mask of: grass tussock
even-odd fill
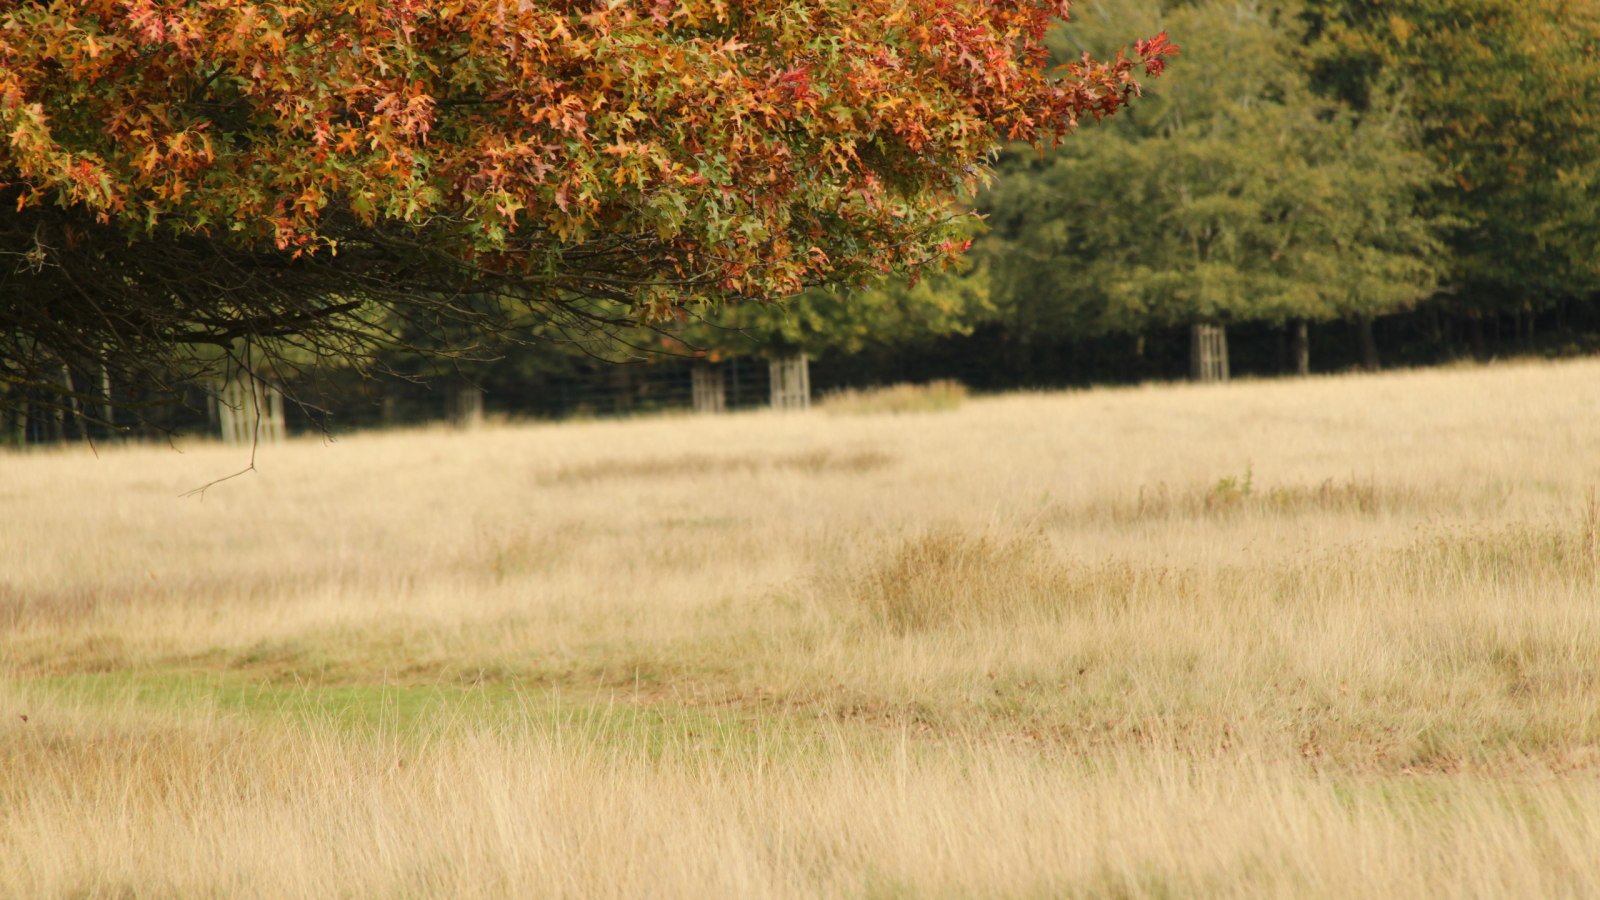
[[[929,628],[968,625],[998,618],[1015,618],[1021,613],[1052,606],[1063,588],[1064,572],[1048,559],[1047,549],[1036,536],[996,537],[943,529],[904,539],[885,558],[859,575],[849,587],[849,599],[863,608],[874,622],[902,632]]]
[[[1297,381],[979,398],[943,416],[738,416],[363,435],[262,448],[257,473],[213,487],[202,502],[177,496],[215,470],[236,471],[235,451],[209,445],[5,453],[0,490],[0,898],[439,896],[664,897],[1586,897],[1600,893],[1600,503],[1600,421],[1587,413],[1600,362]],[[506,479],[539,458],[547,476]]]
[[[1141,592],[1181,593],[1183,576],[1162,567],[1115,563],[1090,566],[1061,560],[1040,532],[1002,535],[987,532],[971,533],[945,527],[898,540],[843,583],[823,588],[843,601],[833,607],[849,617],[854,612],[863,612],[869,621],[897,633],[1002,624],[1014,627],[1045,618],[1058,623],[1073,612],[1120,608]],[[828,582],[827,573],[818,573],[821,581]]]
[[[906,383],[865,389],[846,389],[829,393],[820,400],[819,407],[831,414],[844,415],[868,415],[942,411],[959,408],[969,393],[965,385],[953,380],[937,380],[922,385]]]

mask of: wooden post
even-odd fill
[[[19,399],[9,412],[5,407],[0,406],[0,443],[7,443],[12,442],[13,434],[11,430],[15,423],[13,417],[22,415],[22,405]],[[0,384],[0,396],[9,396],[13,389],[8,385]],[[15,441],[19,446],[23,442]]]
[[[773,410],[792,411],[803,411],[809,409],[810,393],[808,358],[804,353],[791,356],[776,358],[769,361],[771,402]]]
[[[1356,315],[1353,320],[1351,328],[1359,368],[1366,371],[1376,371],[1381,367],[1373,333],[1373,317],[1366,315]]]
[[[88,439],[87,426],[84,420],[76,398],[69,396],[64,399],[70,411],[70,418],[79,431],[79,438]],[[63,362],[62,368],[63,384],[69,393],[74,392],[75,388],[69,366]],[[67,414],[63,412],[63,429],[59,439],[64,441],[66,437],[65,420]]]
[[[1229,373],[1225,329],[1221,326],[1197,324],[1191,328],[1191,380],[1204,383],[1229,381]]]
[[[1291,354],[1294,360],[1296,374],[1302,376],[1310,375],[1309,364],[1309,332],[1307,320],[1301,319],[1295,321],[1292,326]]]
[[[635,366],[623,364],[615,364],[605,368],[611,396],[612,411],[619,416],[631,412],[636,398],[636,388],[633,377]]]
[[[693,411],[698,414],[715,414],[724,412],[726,408],[726,388],[722,370],[705,361],[697,361],[691,371]]]
[[[101,378],[102,395],[106,399],[102,406],[102,413],[107,439],[115,436],[114,409],[111,396],[112,386],[111,377],[108,367],[102,365]]]

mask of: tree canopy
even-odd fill
[[[1441,276],[1440,222],[1416,210],[1417,195],[1440,176],[1414,145],[1411,121],[1398,103],[1363,116],[1312,91],[1293,6],[1211,0],[1175,7],[1138,1],[1099,7],[1062,28],[1055,39],[1061,54],[1101,47],[1116,30],[1159,20],[1185,48],[1188,65],[1155,87],[1135,111],[1046,155],[1020,146],[1002,162],[1000,185],[981,203],[994,228],[985,247],[993,262],[996,302],[1014,327],[1058,334],[1138,333],[1152,327],[1250,320],[1316,319],[1385,313],[1425,298]]]
[[[1583,0],[1308,0],[1304,15],[1317,88],[1363,111],[1400,100],[1411,110],[1430,160],[1447,176],[1430,189],[1426,206],[1457,223],[1450,236],[1452,288],[1459,294],[1455,305],[1475,311],[1539,308],[1558,298],[1600,289],[1600,3]]]
[[[293,0],[271,4],[232,0],[0,0],[0,381],[33,391],[54,390],[62,367],[166,384],[203,373],[247,342],[257,353],[348,354],[409,333],[502,328],[527,316],[582,326],[668,319],[692,309],[786,297],[809,287],[913,270],[958,252],[966,224],[948,199],[983,183],[988,155],[1004,140],[1047,141],[1120,110],[1175,52],[1161,35],[1095,61],[1088,56],[1052,69],[1043,39],[1052,16],[1066,16],[1065,0],[667,0],[495,3],[484,0]]]
[[[851,289],[812,288],[779,304],[733,304],[672,329],[668,337],[682,343],[687,351],[703,352],[714,359],[740,355],[855,353],[869,347],[885,348],[950,334],[967,333],[989,311],[987,272],[957,270],[932,271],[912,282],[906,279],[889,279],[882,283]]]

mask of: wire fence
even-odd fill
[[[337,432],[368,428],[411,426],[443,421],[466,425],[484,418],[555,419],[629,416],[695,408],[695,364],[677,362],[625,364],[561,373],[536,373],[515,379],[497,375],[475,378],[452,374],[429,377],[364,380],[349,378],[284,384],[282,395],[259,384],[253,393],[230,381],[223,385],[189,385],[170,403],[105,414],[97,408],[92,416],[43,394],[37,398],[19,391],[8,396],[10,408],[0,412],[0,446],[130,440],[161,440],[181,436],[209,435],[234,442],[259,430],[280,428],[289,434]],[[768,361],[741,357],[711,367],[722,387],[721,411],[744,410],[770,406],[772,393]],[[136,392],[118,391],[144,402],[150,398]]]
[[[382,379],[334,369],[282,384],[282,402],[271,399],[274,434],[338,433],[361,429],[412,426],[444,421],[467,424],[484,419],[537,420],[638,415],[696,408],[696,380],[701,381],[701,407],[733,411],[773,406],[770,360],[741,356],[716,363],[680,359],[566,366],[562,371],[541,371],[536,360],[507,358],[464,372],[442,370]],[[998,326],[910,347],[824,356],[810,361],[802,386],[808,402],[845,389],[953,379],[978,393],[1191,378],[1194,333],[1187,326],[1083,339],[1043,340]],[[0,445],[171,439],[175,436],[238,434],[259,426],[241,421],[224,385],[190,385],[175,399],[156,396],[136,385],[106,385],[104,372],[63,372],[63,384],[77,391],[111,391],[131,408],[79,404],[30,388],[0,384]],[[1600,352],[1600,306],[1574,304],[1565,310],[1533,317],[1452,317],[1423,310],[1376,320],[1376,342],[1387,365],[1426,365],[1466,356],[1487,359],[1499,354],[1575,355]],[[1227,328],[1225,349],[1231,374],[1258,377],[1295,374],[1295,336],[1283,325],[1247,323]],[[1312,323],[1308,337],[1312,372],[1342,371],[1361,364],[1348,322]],[[784,377],[779,407],[796,408],[794,378]],[[706,401],[707,385],[722,384],[721,405]]]

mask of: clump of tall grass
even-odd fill
[[[1161,566],[1132,565],[1124,561],[1091,566],[1058,559],[1044,536],[1036,533],[1001,535],[942,528],[905,537],[856,569],[844,583],[823,588],[835,597],[844,598],[849,610],[878,626],[900,633],[991,624],[1015,624],[1033,619],[1055,618],[1075,610],[1124,606],[1135,596],[1148,595],[1152,589],[1182,592],[1184,576]]]
[[[1266,595],[1310,607],[1326,604],[1329,597],[1382,594],[1403,581],[1414,601],[1463,589],[1513,585],[1525,590],[1561,584],[1588,585],[1600,577],[1600,543],[1591,527],[1575,531],[1569,523],[1444,532],[1356,559],[1351,548],[1334,548],[1275,567],[1256,565],[1206,568],[1120,560],[1082,561],[1059,556],[1041,532],[1001,534],[945,528],[915,533],[886,546],[843,576],[818,574],[820,592],[834,600],[833,607],[899,634],[987,625],[1017,626],[1079,615],[1123,615],[1133,609],[1170,607],[1204,594],[1208,601],[1242,609]]]
[[[945,625],[966,624],[1044,605],[1065,574],[1048,560],[1042,539],[1029,535],[1009,537],[970,534],[953,530],[940,530],[909,537],[859,574],[851,592],[872,620],[898,631],[912,631]]]
[[[968,389],[956,380],[938,380],[920,385],[905,383],[890,386],[861,389],[845,389],[827,394],[819,402],[820,407],[832,414],[861,415],[940,411],[958,408],[968,395]]]

